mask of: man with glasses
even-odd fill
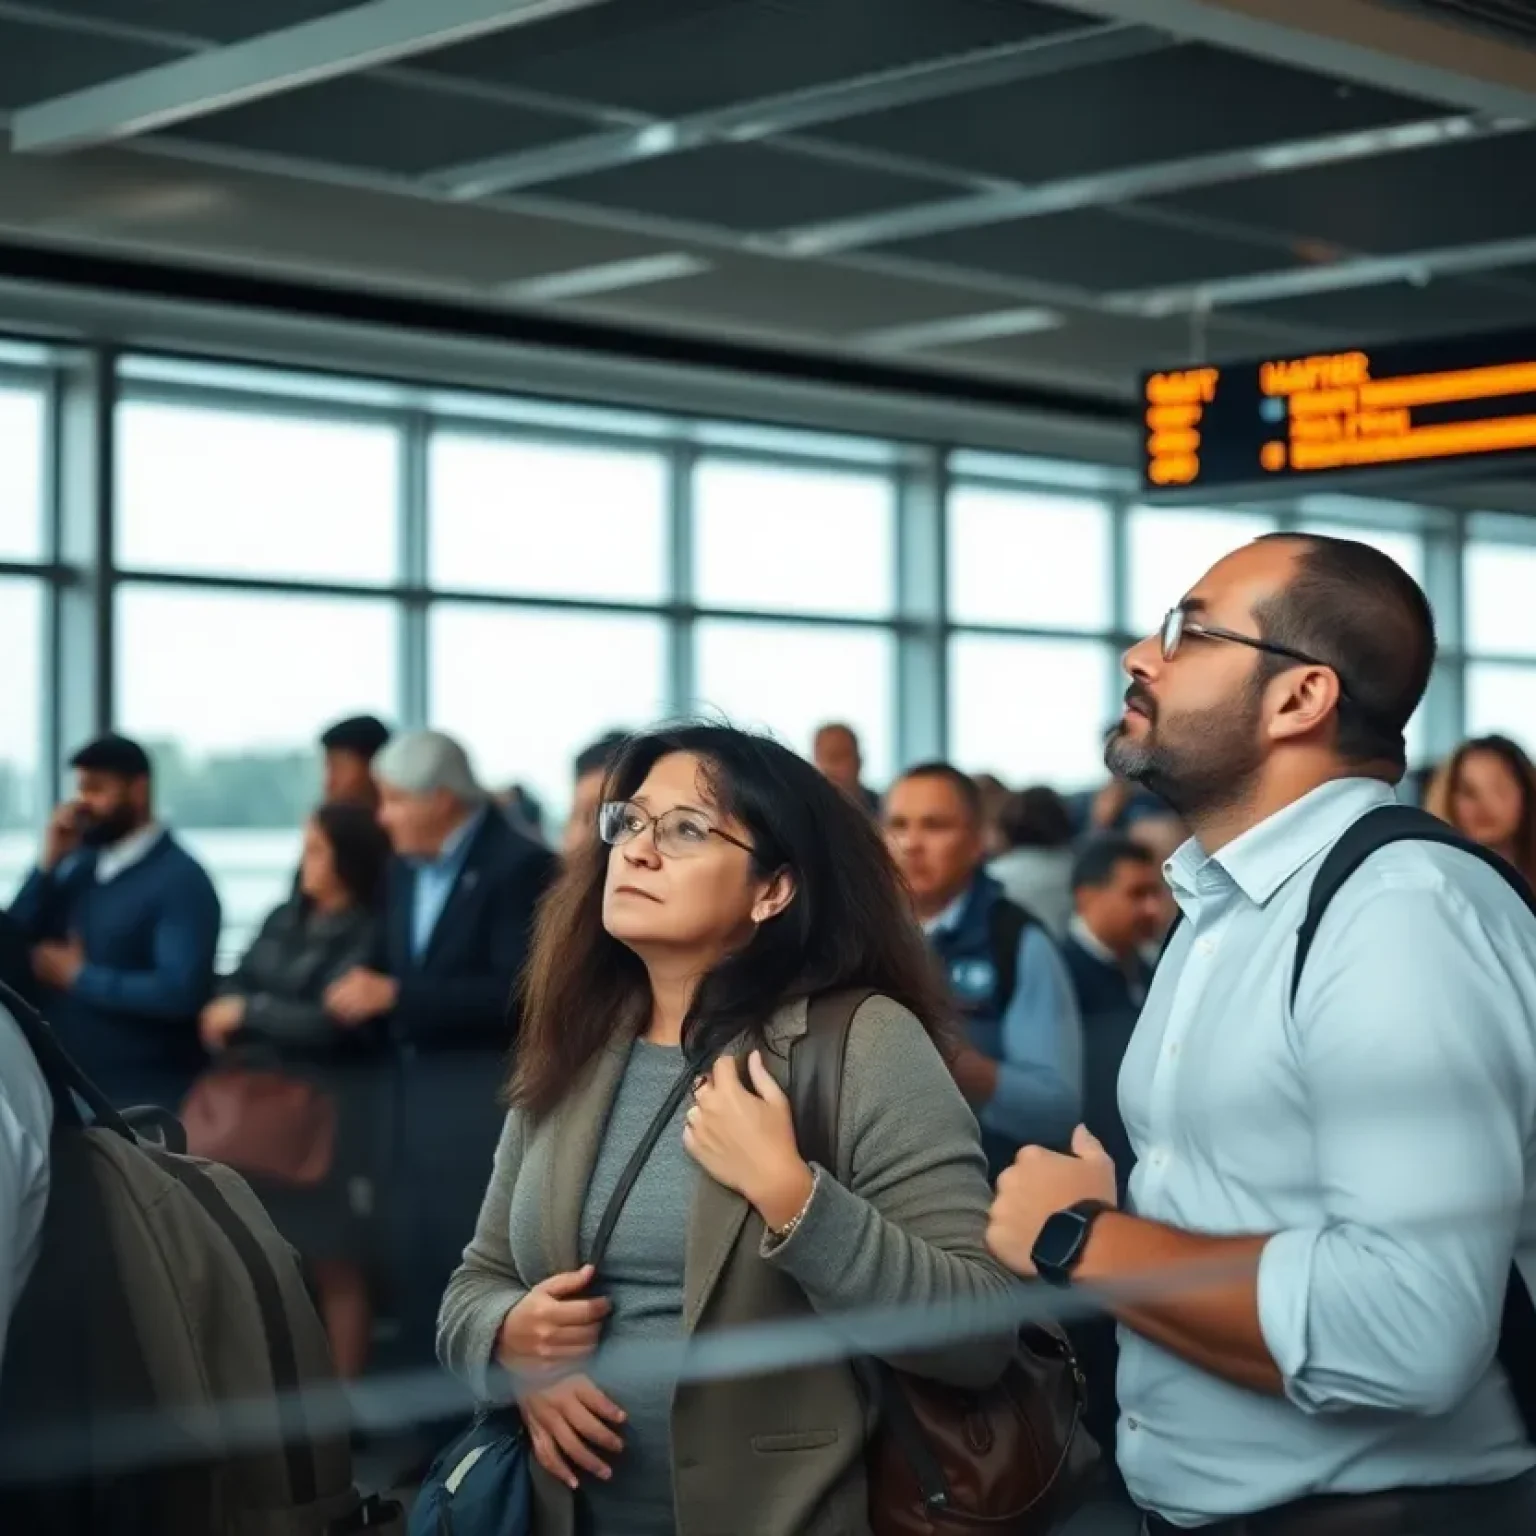
[[[1116,1209],[1115,1169],[1101,1145],[1080,1129],[1072,1157],[1028,1147],[1000,1180],[988,1243],[1015,1272],[1102,1291],[1121,1324],[1119,1465],[1151,1536],[1197,1526],[1216,1536],[1446,1536],[1463,1530],[1505,1536],[1536,1531],[1536,1455],[1515,1400],[1526,1372],[1495,1363],[1513,1261],[1536,1273],[1536,927],[1521,895],[1470,852],[1418,840],[1378,848],[1336,890],[1292,992],[1294,962],[1312,883],[1330,850],[1361,817],[1391,803],[1404,770],[1404,731],[1423,695],[1435,657],[1432,614],[1420,588],[1386,556],[1359,543],[1300,534],[1265,538],[1220,562],[1168,617],[1161,633],[1129,651],[1126,712],[1108,751],[1111,766],[1166,799],[1194,832],[1165,869],[1183,916],[1151,990],[1120,1076],[1120,1105],[1136,1158],[1126,1213]]]

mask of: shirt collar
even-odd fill
[[[152,822],[98,852],[94,871],[98,882],[104,883],[114,879],[148,855],[164,834],[164,828]]]
[[[970,902],[976,890],[977,882],[973,881],[967,888],[939,913],[923,922],[922,927],[925,935],[949,934],[960,926]]]
[[[1073,915],[1069,922],[1069,932],[1083,950],[1095,959],[1118,970],[1124,969],[1123,964],[1109,947],[1102,942],[1080,915]]]
[[[483,805],[478,808],[445,838],[438,854],[435,858],[419,860],[418,867],[422,869],[445,869],[452,866],[466,851],[468,846],[483,824],[487,815],[487,808]]]
[[[1184,843],[1165,864],[1165,876],[1181,908],[1198,899],[1202,876],[1218,870],[1256,906],[1264,906],[1291,877],[1336,840],[1354,821],[1379,806],[1396,800],[1392,787],[1376,779],[1346,778],[1325,783],[1253,827],[1212,856],[1208,856],[1195,838]]]

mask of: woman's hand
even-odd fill
[[[622,1440],[611,1426],[622,1425],[628,1416],[584,1375],[566,1376],[546,1387],[523,1391],[518,1403],[529,1432],[531,1448],[539,1466],[573,1490],[579,1485],[573,1465],[606,1482],[612,1476],[610,1465],[600,1457],[594,1447],[616,1457],[625,1448]]]
[[[236,995],[219,997],[207,1004],[200,1015],[199,1032],[202,1043],[211,1052],[222,1051],[230,1036],[242,1027],[246,1010],[246,998]]]
[[[595,1272],[590,1265],[576,1271],[553,1274],[531,1290],[504,1317],[498,1335],[494,1356],[503,1367],[515,1374],[540,1373],[588,1358],[599,1341],[602,1321],[612,1308],[610,1302],[603,1297],[585,1298],[579,1295],[591,1282]]]
[[[742,1084],[736,1058],[722,1056],[709,1075],[695,1083],[694,1103],[687,1113],[683,1135],[684,1147],[716,1181],[744,1196],[757,1210],[770,1230],[782,1230],[803,1208],[813,1188],[813,1174],[798,1151],[789,1100],[765,1067],[760,1051],[753,1050],[747,1062],[755,1094]]]

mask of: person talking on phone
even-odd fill
[[[76,797],[57,808],[47,825],[42,856],[9,911],[29,943],[39,1005],[79,1064],[115,1103],[177,1109],[201,1061],[197,1018],[212,992],[222,909],[206,871],[154,816],[151,762],[141,746],[126,738],[109,734],[81,748],[70,761],[76,777]]]

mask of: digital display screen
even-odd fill
[[[1263,489],[1287,481],[1461,462],[1536,450],[1536,332],[1302,355],[1275,355],[1257,362],[1158,371],[1143,376],[1144,482],[1149,491]]]

